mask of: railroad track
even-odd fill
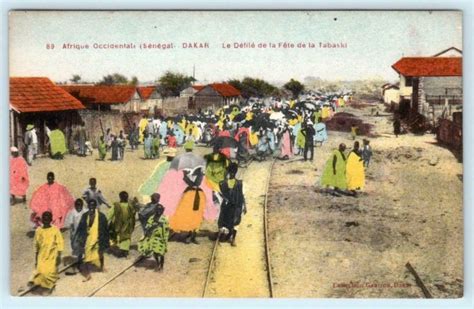
[[[272,272],[270,255],[268,243],[268,227],[267,212],[268,192],[270,184],[272,171],[276,159],[273,159],[270,166],[270,171],[267,178],[266,183],[265,189],[263,213],[264,225],[264,232],[265,254],[266,271],[270,298],[274,298],[273,279]],[[218,236],[214,243],[211,257],[209,263],[206,279],[203,290],[202,295],[203,299],[207,296],[208,288],[214,269],[215,262],[217,254],[217,250],[219,243],[219,238]],[[254,162],[251,162],[245,166],[245,172],[247,172],[249,166]],[[243,175],[239,175],[241,180],[243,177]]]

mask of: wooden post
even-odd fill
[[[433,127],[436,125],[435,120],[436,122],[435,113],[435,105],[433,105],[435,104],[431,105],[432,111],[431,110],[432,118],[432,123]]]
[[[409,271],[415,278],[415,280],[417,284],[421,289],[423,293],[426,298],[434,298],[426,287],[421,279],[415,270],[409,262],[407,262],[406,265],[406,267]]]

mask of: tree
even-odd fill
[[[81,81],[81,76],[76,74],[73,74],[71,79],[70,80],[71,82],[75,84],[79,83],[80,79]]]
[[[128,84],[129,82],[127,78],[125,76],[118,73],[114,73],[114,74],[111,75],[111,74],[104,76],[103,76],[102,80],[97,84],[101,85],[105,85],[124,84]]]
[[[139,82],[137,77],[135,76],[134,75],[129,83],[134,86],[137,86]]]
[[[186,76],[180,73],[168,71],[158,79],[159,87],[158,85],[158,90],[163,97],[179,96],[181,91],[190,86],[192,82],[197,81],[191,76]]]
[[[304,85],[299,82],[299,81],[292,79],[290,81],[286,83],[283,87],[288,90],[291,91],[294,97],[298,97],[298,96],[304,89]]]
[[[263,80],[249,77],[245,77],[242,81],[235,79],[230,80],[227,82],[242,92],[241,93],[244,98],[254,97],[261,97],[270,96],[276,93],[277,89],[276,87]]]

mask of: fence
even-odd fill
[[[446,99],[448,100],[448,104],[451,105],[459,105],[463,103],[463,97],[459,95],[438,95],[440,96],[432,95],[426,95],[426,100],[429,104],[434,105],[445,105],[446,103]]]
[[[113,134],[118,135],[121,130],[123,130],[125,134],[128,133],[129,127],[129,121],[131,126],[134,123],[138,124],[141,117],[138,113],[121,113],[118,111],[105,111],[87,110],[83,110],[79,112],[82,119],[85,123],[85,126],[88,138],[92,142],[93,147],[97,147],[100,136],[104,133],[102,130],[106,131],[109,127]]]
[[[444,144],[453,149],[460,151],[462,148],[462,121],[460,120],[462,117],[462,113],[453,113],[453,120],[445,119],[440,119],[438,128],[437,133],[437,139],[440,143]]]
[[[167,116],[174,116],[180,114],[187,113],[189,109],[188,108],[189,98],[185,97],[181,98],[182,97],[170,97],[163,99],[162,108],[162,113]]]

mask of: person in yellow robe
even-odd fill
[[[328,118],[330,118],[330,107],[328,106],[323,106],[321,110],[321,118],[324,120]]]
[[[113,207],[109,210],[108,215],[110,238],[113,246],[117,246],[118,250],[117,257],[124,257],[128,256],[131,243],[131,239],[135,226],[135,221],[136,205],[129,202],[129,196],[127,192],[121,191],[119,195],[120,202],[114,203]]]
[[[148,120],[147,120],[146,116],[143,116],[139,123],[139,142],[142,143],[143,143],[144,139],[144,133],[148,124]]]
[[[199,141],[201,138],[201,130],[197,125],[193,124],[192,131],[192,136],[194,137],[195,141]]]
[[[357,196],[357,190],[363,190],[365,183],[365,173],[364,169],[363,160],[359,153],[359,148],[360,146],[358,140],[354,144],[353,150],[348,155],[346,163],[346,173],[347,189],[352,192],[353,196]]]
[[[103,254],[105,250],[109,248],[109,239],[108,224],[106,216],[97,210],[97,202],[94,198],[88,201],[88,212],[82,215],[82,216],[73,240],[75,246],[78,250],[79,257],[78,260],[78,267],[85,278],[84,282],[91,279],[90,273],[93,267],[98,267],[102,272],[104,268],[104,258]]]
[[[31,280],[30,280],[29,285],[38,286],[45,289],[48,289],[50,294],[52,292],[59,277],[57,268],[61,259],[61,254],[64,249],[64,242],[63,237],[60,231],[57,227],[51,225],[52,219],[52,213],[49,211],[45,211],[42,215],[43,226],[38,228],[35,232],[34,243],[36,251],[36,256],[35,261],[36,269]]]
[[[252,120],[254,116],[254,113],[252,111],[248,111],[246,114],[246,116],[245,120],[248,121]]]
[[[218,130],[222,131],[224,127],[224,120],[226,119],[221,117],[216,124],[216,126],[220,129]]]
[[[187,122],[185,118],[184,117],[181,119],[182,120],[177,123],[182,130],[186,132],[186,130]]]
[[[259,141],[258,132],[256,131],[250,130],[249,141],[250,145],[253,147],[257,145]]]

